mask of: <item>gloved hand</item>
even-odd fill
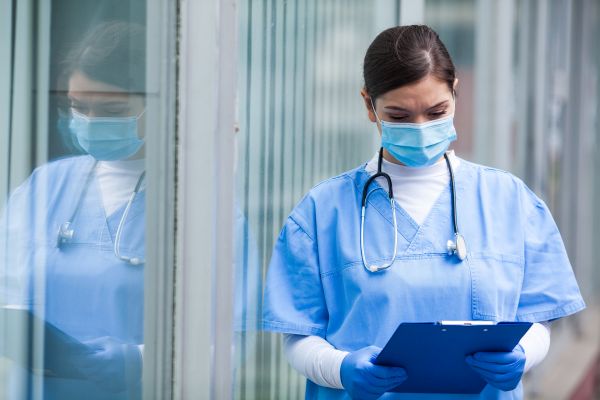
[[[133,388],[141,380],[142,366],[142,360],[141,353],[137,345],[124,343],[117,340],[111,337],[102,337],[84,342],[90,349],[89,353],[80,359],[77,364],[88,380],[95,382],[100,387],[114,393]]]
[[[526,360],[525,354],[521,345],[517,345],[512,352],[479,352],[467,357],[466,361],[468,365],[484,379],[487,383],[496,388],[505,391],[509,391],[515,389],[519,383],[523,374]]]
[[[400,367],[391,367],[375,365],[372,363],[377,357],[381,350],[381,348],[374,346],[369,346],[348,354],[342,362],[341,369],[341,376],[342,384],[351,397],[357,399],[377,399],[386,392],[398,386],[406,380],[407,375],[404,369]]]

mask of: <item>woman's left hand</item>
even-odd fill
[[[140,350],[137,345],[124,343],[114,338],[108,337],[100,337],[83,343],[89,347],[89,353],[81,357],[77,366],[87,377],[87,378],[106,390],[116,393],[131,389],[140,382],[142,371],[142,358]]]
[[[526,360],[525,354],[521,345],[517,345],[512,352],[478,352],[466,358],[467,364],[484,379],[487,383],[496,388],[505,391],[509,391],[515,389],[519,383],[523,374]]]

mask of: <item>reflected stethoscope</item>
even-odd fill
[[[114,241],[113,252],[117,258],[132,265],[137,265],[144,264],[145,260],[143,258],[135,257],[129,257],[121,255],[120,250],[120,243],[124,224],[126,220],[133,201],[140,190],[145,177],[145,170],[140,176],[132,193],[128,200],[127,204],[119,222]],[[96,166],[97,162],[95,162],[87,177],[85,184],[80,195],[76,206],[69,220],[63,223],[59,228],[57,235],[57,247],[60,249],[62,245],[69,242],[73,239],[75,232],[71,226],[81,206],[82,201],[85,196]]]
[[[363,189],[362,197],[360,239],[361,254],[364,267],[371,272],[377,272],[389,268],[393,263],[397,254],[397,248],[398,236],[396,214],[391,177],[386,173],[382,171],[383,148],[380,148],[377,173],[370,177],[367,181]],[[369,186],[377,177],[383,177],[387,181],[388,189],[388,195],[392,212],[394,228],[394,244],[393,255],[389,261],[379,266],[374,264],[369,265],[366,260],[364,249],[364,235],[365,213],[367,200],[369,195],[376,190],[368,191]],[[456,255],[459,260],[463,261],[467,255],[467,249],[464,237],[459,233],[457,221],[456,198],[455,183],[453,169],[447,154],[443,154],[449,171],[450,176],[453,216],[454,240],[448,240],[447,245],[448,255]]]

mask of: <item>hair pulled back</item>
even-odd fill
[[[130,93],[145,93],[146,61],[146,50],[145,31],[142,25],[120,21],[108,21],[100,24],[91,30],[69,53],[63,63],[65,67],[63,71],[64,78],[68,79],[75,71],[80,71],[92,79],[119,87]]]
[[[446,48],[435,31],[426,25],[410,25],[393,27],[383,31],[375,38],[369,47],[364,58],[363,73],[366,91],[373,101],[382,94],[399,87],[419,81],[430,74],[448,85],[449,90],[454,94],[455,67]]]

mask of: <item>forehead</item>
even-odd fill
[[[71,76],[68,83],[68,94],[70,98],[82,101],[103,101],[107,100],[114,101],[128,101],[132,96],[122,89],[116,86],[92,79],[77,70]]]
[[[385,93],[378,98],[383,106],[395,106],[410,109],[417,109],[430,107],[438,103],[451,98],[452,94],[447,83],[430,75],[418,81],[389,91]]]

